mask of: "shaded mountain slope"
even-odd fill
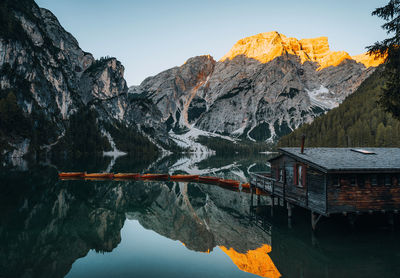
[[[400,121],[392,118],[390,114],[384,112],[377,102],[385,80],[381,68],[372,74],[367,80],[362,83],[355,93],[346,98],[341,105],[315,120],[310,124],[305,124],[290,134],[281,138],[277,146],[299,146],[301,141],[301,135],[306,134],[306,146],[313,147],[352,147],[356,146],[363,147],[400,147]]]

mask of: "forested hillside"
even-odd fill
[[[291,146],[295,147],[300,145],[302,135],[306,135],[306,146],[313,147],[400,147],[400,121],[395,119],[389,114],[384,112],[377,102],[381,93],[385,79],[382,73],[382,69],[378,69],[367,79],[362,83],[355,93],[351,95],[338,107],[330,111],[326,114],[316,119],[310,124],[305,124],[290,134],[281,138],[278,143],[278,147]]]

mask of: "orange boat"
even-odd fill
[[[84,177],[86,173],[84,172],[61,172],[57,175],[61,178],[80,178]]]
[[[143,179],[168,179],[169,177],[169,175],[167,174],[144,174],[140,175],[140,178]]]
[[[236,180],[224,179],[220,179],[219,182],[219,184],[228,186],[237,187],[239,186],[240,182]]]
[[[78,180],[82,180],[84,178],[80,177],[59,177],[59,180],[64,181]]]
[[[197,180],[199,179],[199,175],[171,175],[170,178],[172,180]]]
[[[136,173],[116,173],[118,174],[114,174],[114,178],[119,179],[136,179],[140,177],[140,174]]]
[[[242,185],[241,183],[241,187],[245,189],[250,189],[250,184],[248,183],[243,183]]]
[[[217,177],[207,176],[199,176],[198,180],[201,182],[206,183],[218,183],[220,180],[221,179]]]
[[[85,173],[84,177],[86,178],[101,179],[112,179],[114,175],[113,173],[88,173],[90,174]]]

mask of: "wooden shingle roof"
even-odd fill
[[[303,154],[300,153],[300,148],[279,148],[280,152],[303,162],[316,166],[325,172],[330,171],[339,171],[358,172],[363,171],[386,172],[400,172],[400,148],[305,148]]]

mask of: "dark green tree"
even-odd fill
[[[378,55],[386,58],[385,65],[385,70],[384,74],[387,76],[387,80],[383,89],[382,95],[380,97],[379,102],[386,112],[390,112],[395,118],[400,119],[400,40],[400,0],[390,0],[386,6],[375,9],[371,15],[378,16],[387,22],[381,26],[391,37],[390,37],[380,42],[377,42],[373,45],[368,47],[369,55]]]

